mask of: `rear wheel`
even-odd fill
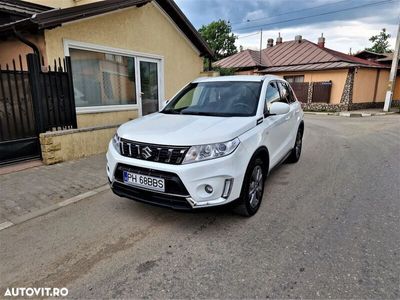
[[[255,214],[258,210],[261,204],[262,199],[264,190],[264,184],[266,171],[265,170],[263,161],[259,158],[255,158],[250,164],[246,172],[246,173],[238,206],[236,208],[236,212],[244,216],[250,217]]]
[[[287,162],[291,163],[295,163],[299,161],[301,154],[302,149],[302,145],[303,129],[300,127],[298,130],[294,147],[291,152],[287,160]]]

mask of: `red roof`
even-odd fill
[[[265,67],[261,72],[274,72],[300,70],[315,70],[341,68],[345,68],[357,66],[366,67],[372,67],[385,68],[387,67],[376,62],[370,61],[349,55],[327,48],[321,48],[316,44],[304,39],[301,42],[292,40],[261,50],[261,63],[260,60],[260,51],[248,50],[243,51],[221,60],[214,63],[214,66],[226,68]]]

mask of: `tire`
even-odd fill
[[[236,208],[235,207],[235,212],[243,216],[248,217],[253,216],[258,210],[261,204],[262,199],[264,191],[264,185],[266,177],[267,172],[266,172],[264,163],[261,159],[256,157],[256,158],[252,160],[247,169],[244,180],[242,188],[241,195]]]
[[[297,132],[295,144],[287,160],[288,163],[297,163],[299,160],[301,155],[302,147],[303,129],[300,127]]]

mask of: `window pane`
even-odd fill
[[[281,102],[290,104],[290,95],[285,83],[279,82],[279,87],[281,95]]]
[[[140,61],[140,79],[141,83],[142,103],[142,114],[145,115],[158,111],[159,96],[158,93],[158,65],[154,62]]]
[[[264,112],[267,112],[269,109],[270,104],[277,101],[280,101],[280,96],[278,88],[276,83],[274,82],[270,82],[268,85],[266,93],[265,101]]]
[[[98,52],[76,49],[70,49],[76,105],[78,107],[113,105],[136,104],[135,64],[133,57],[129,57]]]

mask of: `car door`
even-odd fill
[[[288,83],[283,81],[279,81],[279,86],[281,93],[281,97],[288,102],[290,106],[290,110],[286,119],[288,123],[285,143],[286,145],[285,147],[288,151],[292,149],[294,145],[297,132],[299,113],[300,115],[300,104],[296,99],[294,94],[291,88]]]
[[[268,148],[270,156],[270,166],[271,168],[277,164],[282,158],[286,153],[283,153],[285,149],[284,149],[287,132],[288,131],[287,124],[287,114],[281,115],[268,115],[270,105],[275,102],[282,102],[282,99],[280,93],[277,81],[269,81],[266,91],[264,107],[264,114],[265,118],[263,124],[264,128],[263,137],[263,144]],[[283,100],[286,104],[286,100]]]
[[[296,127],[295,105],[292,105],[294,100],[292,97],[291,91],[286,82],[282,81],[279,81],[278,84],[280,92],[282,102],[288,103],[290,107],[290,108],[289,112],[285,115],[285,132],[284,134],[285,138],[283,142],[283,149],[284,155],[293,148],[294,142],[294,140],[292,143],[293,137],[293,128]]]

